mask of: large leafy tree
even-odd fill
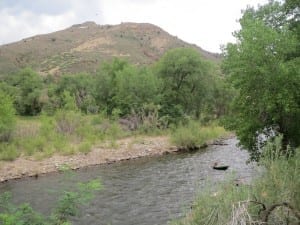
[[[153,103],[154,104],[158,104],[160,97],[159,90],[160,84],[158,79],[151,71],[144,68],[139,69],[134,66],[128,66],[117,73],[115,81],[116,88],[114,97],[112,99],[116,108],[120,109],[122,115],[127,115],[133,112],[137,112],[143,108],[143,106]]]
[[[96,88],[97,90],[96,94],[98,103],[101,107],[106,109],[108,114],[111,114],[115,110],[119,111],[121,116],[129,115],[133,112],[137,112],[141,110],[144,105],[152,104],[157,104],[159,100],[159,88],[160,84],[158,79],[152,72],[152,71],[146,68],[140,68],[120,59],[115,58],[111,63],[104,63],[96,76],[97,82]]]
[[[84,112],[89,113],[87,112],[92,112],[91,110],[96,107],[95,95],[95,78],[88,74],[80,73],[79,74],[67,75],[63,75],[54,87],[50,88],[48,95],[53,99],[58,98],[59,106],[60,107],[64,108],[68,101],[66,96],[71,95],[70,97],[75,99],[76,106]]]
[[[105,110],[108,114],[112,114],[113,109],[117,107],[114,102],[113,99],[115,97],[116,93],[117,86],[116,85],[116,80],[117,74],[121,72],[130,65],[127,61],[118,58],[114,58],[112,62],[107,62],[103,63],[99,71],[97,72],[96,77],[96,98],[97,102],[100,107],[100,110]]]
[[[41,77],[35,72],[31,68],[26,68],[21,70],[15,75],[11,76],[7,81],[8,84],[11,85],[11,90],[14,90],[12,94],[14,97],[14,101],[15,107],[17,111],[20,115],[36,115],[41,112],[43,103],[42,104],[41,98],[43,86],[43,81]]]
[[[156,66],[157,75],[162,79],[162,114],[169,116],[172,118],[180,117],[184,114],[192,114],[199,116],[203,108],[206,101],[212,90],[212,83],[211,81],[212,77],[210,73],[212,68],[209,62],[205,61],[201,56],[200,53],[193,49],[187,48],[180,48],[176,49],[173,49],[167,52],[160,60]]]
[[[250,151],[252,159],[259,159],[260,153],[260,148],[267,139],[278,133],[283,134],[283,145],[291,144],[295,146],[300,145],[300,61],[298,49],[299,45],[299,40],[297,36],[297,32],[291,24],[289,13],[286,13],[286,5],[275,1],[271,1],[267,4],[257,8],[259,9],[249,8],[245,10],[240,21],[241,29],[234,33],[236,40],[236,44],[228,44],[224,50],[224,57],[223,68],[228,77],[238,92],[233,104],[234,114],[229,121],[228,126],[235,130],[242,146]]]

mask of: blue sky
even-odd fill
[[[86,21],[93,21],[99,24],[118,24],[122,22],[148,22],[159,26],[171,34],[177,36],[185,41],[196,44],[205,49],[214,52],[220,52],[220,45],[235,41],[234,40],[231,33],[239,28],[237,20],[241,15],[240,11],[248,5],[266,4],[267,0],[178,0],[75,0],[0,0],[0,45],[20,40],[27,37],[59,30],[66,28],[74,24],[82,23]]]

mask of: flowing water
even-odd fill
[[[250,180],[255,175],[256,170],[254,165],[245,165],[249,155],[244,151],[239,150],[236,146],[236,139],[230,139],[225,141],[225,145],[214,145],[210,146],[203,151],[188,153],[173,154],[154,157],[147,157],[134,160],[120,162],[108,165],[103,165],[82,169],[72,174],[59,174],[55,173],[40,177],[38,179],[28,178],[15,181],[11,181],[0,185],[0,192],[9,191],[13,194],[15,203],[29,202],[34,208],[43,213],[48,213],[55,203],[61,190],[72,187],[77,183],[100,178],[104,188],[102,191],[96,193],[95,197],[91,203],[83,207],[79,216],[73,219],[73,223],[77,225],[159,225],[167,224],[171,220],[181,217],[189,209],[198,193],[204,190],[204,185],[218,183],[225,179],[237,178],[245,182]],[[211,166],[216,161],[231,167],[226,171],[221,171],[213,170]]]

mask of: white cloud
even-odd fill
[[[38,34],[51,32],[68,27],[76,23],[81,23],[89,20],[102,24],[117,24],[123,22],[148,22],[157,25],[161,27],[170,33],[188,42],[194,43],[207,50],[215,52],[219,51],[219,46],[233,40],[231,33],[240,27],[236,21],[240,16],[241,9],[245,9],[247,4],[256,5],[259,3],[264,4],[268,0],[228,0],[224,1],[220,0],[118,0],[92,0],[88,1],[80,0],[68,0],[64,1],[52,0],[51,2],[52,8],[47,9],[45,1],[41,1],[40,5],[31,6],[26,4],[14,6],[11,4],[6,8],[2,6],[0,10],[0,44],[16,41],[26,37]],[[57,12],[52,5],[57,3]]]
[[[267,2],[267,0],[242,0],[238,1],[234,0],[220,1],[222,0],[184,0],[162,0],[152,2],[148,1],[136,5],[132,0],[103,0],[104,12],[104,22],[115,24],[122,22],[130,21],[137,22],[149,22],[161,27],[170,33],[177,36],[182,39],[189,42],[194,43],[207,50],[215,52],[220,51],[219,46],[223,44],[234,41],[232,34],[233,31],[239,28],[237,21],[241,15],[241,10],[246,8],[247,5],[250,4],[255,6],[259,3],[263,4]]]
[[[6,21],[4,22],[0,22],[0,26],[6,29],[0,29],[1,42],[6,43],[20,40],[22,38],[35,35],[41,33],[45,33],[52,32],[67,26],[73,21],[75,17],[74,13],[70,12],[65,12],[64,14],[52,16],[44,14],[36,15],[28,11],[24,11],[17,16],[17,17],[10,14],[5,9],[0,12],[0,21]]]
[[[93,21],[102,22],[102,15],[98,13],[102,7],[100,2],[96,0],[86,1],[75,0],[69,1],[68,7],[66,7],[65,3],[59,3],[62,1],[52,0],[51,5],[57,3],[57,13],[52,6],[48,8],[46,3],[50,1],[39,1],[39,7],[30,8],[30,5],[22,5],[21,2],[17,5],[8,4],[5,8],[2,3],[0,10],[0,45],[20,40],[27,37],[39,34],[48,33],[63,29],[77,23],[81,23],[87,21]]]

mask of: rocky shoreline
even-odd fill
[[[87,154],[79,153],[74,155],[64,156],[56,154],[46,159],[38,160],[33,157],[22,157],[10,162],[4,161],[0,161],[0,183],[6,182],[6,181],[28,177],[34,177],[38,178],[38,176],[47,174],[53,172],[58,172],[68,168],[74,170],[81,168],[103,164],[109,164],[125,160],[130,160],[147,156],[154,156],[173,153],[181,151],[185,151],[196,150],[207,147],[209,145],[224,145],[224,138],[214,140],[192,149],[181,148],[171,145],[168,136],[162,136],[152,137],[147,136],[145,137],[130,137],[116,141],[113,146],[109,142],[95,147]],[[228,135],[225,139],[233,137],[235,135]]]
[[[38,160],[33,157],[21,157],[11,162],[0,161],[0,183],[15,179],[19,179],[25,177],[35,177],[52,172],[57,172],[62,170],[67,167],[75,170],[84,167],[97,165],[118,162],[118,161],[127,160],[148,156],[160,155],[180,151],[176,146],[171,146],[168,137],[162,136],[158,137],[147,137],[129,138],[118,140],[114,145],[118,147],[113,148],[107,143],[100,146],[96,146],[92,151],[87,154],[81,153],[69,156],[55,155],[49,158]]]

